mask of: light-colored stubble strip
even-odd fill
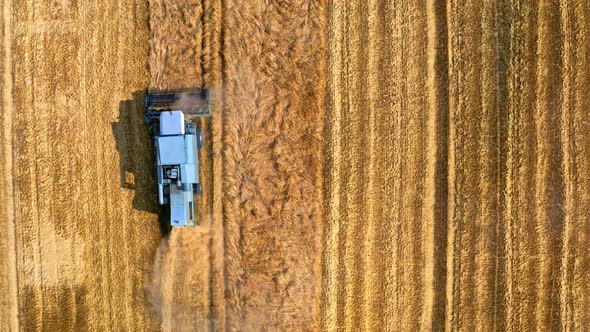
[[[6,250],[4,267],[7,269],[1,274],[6,276],[2,282],[2,288],[7,294],[0,310],[0,320],[4,322],[2,326],[14,331],[19,330],[18,313],[18,302],[16,248],[14,206],[13,160],[12,133],[13,126],[12,122],[13,112],[13,72],[12,47],[13,43],[12,34],[13,15],[12,11],[13,7],[12,0],[3,0],[2,5],[3,45],[2,84],[2,108],[0,112],[0,117],[2,121],[2,149],[0,155],[3,169],[2,184],[0,194],[3,203],[0,212],[5,228],[5,236],[6,246],[1,248]]]
[[[563,47],[562,62],[563,73],[562,92],[561,136],[563,151],[563,168],[565,181],[563,246],[561,252],[562,257],[559,286],[561,330],[587,330],[589,321],[590,289],[587,281],[590,277],[590,257],[587,252],[590,240],[590,220],[588,216],[590,209],[590,199],[586,193],[590,185],[590,123],[588,113],[588,97],[590,86],[590,69],[587,55],[590,50],[588,21],[590,10],[587,1],[561,1],[560,6],[560,21]]]

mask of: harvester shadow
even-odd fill
[[[158,214],[161,233],[164,237],[170,233],[170,223],[169,216],[157,202],[157,186],[154,149],[154,144],[144,119],[144,107],[145,91],[135,91],[130,100],[121,100],[119,106],[119,116],[118,121],[111,124],[112,130],[116,143],[116,147],[119,153],[120,168],[120,179],[121,187],[135,191],[132,205],[134,209]]]

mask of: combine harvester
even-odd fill
[[[201,132],[193,121],[202,116],[209,116],[211,111],[206,90],[183,89],[179,90],[147,90],[145,102],[145,117],[155,141],[157,157],[157,172],[159,205],[169,204],[170,212],[170,222],[173,227],[196,227],[193,193],[202,194],[202,188],[199,179],[199,155],[198,150],[203,146],[203,137]]]

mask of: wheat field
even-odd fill
[[[590,62],[590,5],[584,1],[448,1],[322,0],[279,1],[171,0],[61,1],[5,0],[1,2],[0,224],[0,266],[0,330],[70,330],[257,331],[576,330],[590,330]],[[143,94],[146,88],[208,88],[212,99],[213,116],[198,123],[206,138],[200,168],[204,192],[198,199],[199,226],[194,229],[168,229],[164,209],[157,206],[154,148],[143,119]]]

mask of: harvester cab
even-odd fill
[[[193,194],[202,194],[202,187],[199,178],[199,150],[203,144],[203,135],[194,122],[198,117],[209,116],[211,111],[206,90],[183,89],[181,90],[147,90],[145,102],[145,117],[155,141],[157,161],[158,198],[161,205],[169,204],[170,222],[172,227],[196,227]]]

